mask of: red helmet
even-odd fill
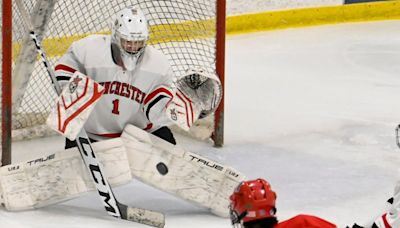
[[[276,210],[275,206],[275,202],[277,197],[275,192],[271,188],[270,184],[266,181],[262,179],[253,180],[241,182],[234,192],[230,197],[231,203],[230,202],[231,219],[233,225],[243,222],[248,222],[260,219],[275,217]]]

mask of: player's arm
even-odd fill
[[[361,225],[355,224],[350,228],[395,228],[400,227],[400,181],[399,181],[396,186],[394,192],[394,196],[388,200],[386,204],[386,208],[381,213],[378,217],[371,221]]]
[[[390,205],[389,209],[375,220],[372,226],[374,228],[395,228],[400,227],[400,194],[399,189],[400,191],[400,186],[399,183],[396,187],[395,193],[394,197],[388,200],[388,202]]]
[[[150,92],[146,96],[143,103],[143,110],[144,114],[148,120],[155,128],[163,126],[168,126],[172,124],[166,116],[165,114],[166,108],[171,101],[174,95],[174,90],[169,86],[165,84],[161,84],[163,85],[159,85]]]
[[[222,94],[222,86],[217,76],[202,69],[190,69],[186,71],[185,75],[172,82],[170,93],[167,95],[162,93],[161,89],[157,88],[158,94],[161,94],[166,99],[155,98],[154,94],[148,95],[144,106],[149,103],[149,98],[162,101],[156,110],[153,120],[151,114],[147,114],[151,122],[156,122],[165,125],[170,125],[175,124],[184,130],[188,131],[194,123],[200,118],[202,118],[214,112],[221,100]],[[144,109],[149,113],[151,112],[149,108]]]
[[[84,54],[77,50],[77,44],[73,43],[66,53],[59,59],[55,66],[55,75],[57,80],[60,84],[61,87],[64,87],[68,82],[72,76],[77,70],[81,73],[86,74],[86,71],[82,63],[80,56]]]
[[[222,94],[222,87],[218,77],[214,74],[201,69],[189,69],[185,75],[169,83],[165,83],[155,89],[146,96],[144,103],[144,111],[146,116],[150,122],[158,126],[167,126],[175,124],[184,130],[188,131],[195,121],[214,112],[221,100]],[[170,78],[174,78],[171,74]]]

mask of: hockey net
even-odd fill
[[[95,0],[82,0],[78,1],[70,0],[22,0],[24,7],[30,15],[34,30],[38,35],[51,66],[66,52],[71,43],[88,35],[97,33],[104,34],[110,34],[109,25],[110,19],[114,13],[128,5],[134,5],[140,7],[148,19],[150,26],[150,43],[163,52],[169,59],[176,76],[180,78],[188,67],[202,67],[223,77],[223,63],[225,31],[224,23],[225,19],[225,0],[167,0],[159,1],[145,0],[139,1],[115,0],[111,1]],[[53,133],[44,124],[56,97],[55,93],[45,68],[37,56],[35,47],[29,38],[27,25],[23,21],[16,3],[12,3],[12,66],[12,91],[12,132],[13,140],[20,140],[29,138],[46,136]],[[197,124],[204,130],[199,132],[195,130],[191,133],[202,139],[209,137],[210,133],[214,131],[215,145],[222,145],[222,125],[216,124],[215,117],[209,117],[209,119]],[[222,110],[220,107],[216,114],[217,119],[222,118]],[[2,21],[6,17],[3,10]]]

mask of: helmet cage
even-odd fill
[[[232,208],[230,208],[230,217],[232,224],[233,228],[242,228],[243,226],[242,219],[246,216],[247,212],[247,211],[242,212],[239,216],[236,211],[232,210]]]
[[[134,69],[140,57],[143,53],[146,46],[146,42],[149,38],[148,26],[147,21],[144,15],[141,10],[133,7],[129,7],[117,12],[113,18],[111,41],[113,43],[117,46],[120,51],[120,56],[124,65],[126,69],[130,70]],[[131,49],[127,49],[123,43],[124,42],[136,44],[143,42],[143,44],[135,50],[131,46]]]

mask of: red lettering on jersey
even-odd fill
[[[121,82],[115,81],[116,88],[114,92],[114,94],[119,95],[121,95]]]
[[[123,83],[122,82],[121,93],[120,95],[125,97],[129,98],[130,96],[129,84]]]
[[[110,86],[110,82],[100,82],[99,84],[103,86],[105,88],[105,92],[102,94],[109,94]]]
[[[113,108],[112,113],[118,115],[119,115],[119,101],[120,100],[116,99],[112,101],[113,105]]]
[[[143,92],[139,89],[134,86],[130,85],[126,83],[122,83],[118,81],[108,81],[106,82],[99,82],[103,87],[104,85],[105,90],[104,94],[114,94],[119,96],[128,98],[135,101],[139,103],[143,103],[146,96],[146,93]]]
[[[109,94],[110,93],[111,94],[115,94],[114,91],[115,91],[114,84],[115,86],[115,81],[113,81],[112,83],[111,81],[110,88]]]
[[[134,100],[134,98],[138,90],[137,88],[131,85],[130,88],[132,90],[132,94],[130,98],[132,100]]]

